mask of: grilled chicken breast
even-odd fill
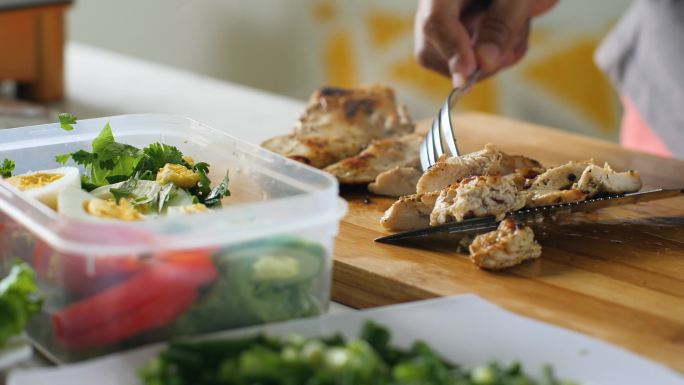
[[[326,87],[317,90],[312,96],[305,111],[298,121],[293,133],[267,140],[261,145],[267,149],[318,168],[322,168],[346,158],[356,155],[369,145],[373,140],[387,137],[398,136],[412,132],[414,128],[404,108],[397,106],[392,88],[376,85],[349,89]]]
[[[470,176],[493,175],[505,175],[517,172],[531,177],[544,171],[543,167],[538,161],[522,156],[512,156],[500,151],[493,144],[487,144],[483,150],[458,157],[442,158],[433,166],[425,172],[418,182],[417,187],[417,193],[425,193],[433,191],[438,191],[452,184],[457,183]]]
[[[382,225],[388,230],[393,231],[405,231],[429,226],[430,220],[430,215],[435,206],[435,203],[440,193],[438,191],[425,194],[415,194],[402,197],[393,204],[385,213],[381,220]]]
[[[509,211],[515,211],[525,206],[527,193],[518,190],[519,180],[517,175],[500,176],[480,176],[464,179],[459,184],[451,186],[441,191],[430,217],[430,225],[437,225],[455,221],[459,222],[471,217],[500,216]]]
[[[369,191],[375,194],[393,197],[399,197],[416,193],[416,185],[418,180],[422,174],[417,168],[407,167],[395,167],[379,174],[376,178],[374,182],[369,184],[368,187]]]
[[[505,219],[500,224],[497,230],[477,236],[469,247],[471,261],[481,268],[494,270],[506,268],[519,264],[526,260],[537,258],[541,255],[541,247],[534,239],[534,233],[530,227],[516,224],[512,219]]]
[[[591,164],[591,161],[575,162],[577,161],[571,161],[566,164],[556,167],[550,168],[540,175],[537,176],[530,185],[530,190],[536,191],[537,190],[549,191],[556,190],[564,190],[569,188],[577,181],[584,171]]]
[[[382,173],[396,167],[407,167],[416,169],[420,166],[419,153],[419,148],[422,141],[422,136],[414,133],[398,137],[382,139],[375,141],[358,155],[342,160],[323,169],[336,176],[341,184],[365,184],[373,182]],[[413,189],[415,193],[415,182]]]
[[[624,172],[615,172],[607,163],[602,167],[592,164],[585,169],[574,187],[582,191],[591,197],[601,193],[614,194],[634,192],[639,191],[643,185],[638,171],[631,170]]]
[[[576,202],[582,201],[586,199],[588,194],[578,189],[570,189],[566,190],[553,190],[545,191],[547,190],[529,191],[528,193],[526,207],[537,207],[542,206]]]

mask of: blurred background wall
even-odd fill
[[[253,0],[78,0],[70,12],[68,25],[70,39],[238,83],[301,99],[307,98],[311,91],[323,84],[340,85],[374,82],[388,83],[397,89],[400,100],[406,104],[415,117],[433,116],[451,87],[448,80],[420,68],[412,57],[412,26],[417,0]],[[616,139],[620,113],[619,101],[607,80],[594,65],[591,55],[601,39],[629,5],[630,0],[563,0],[551,13],[535,21],[528,56],[516,67],[480,84],[462,104],[464,109],[496,113],[609,139]]]

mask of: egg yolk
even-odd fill
[[[191,170],[182,165],[167,163],[164,167],[159,170],[156,181],[160,184],[164,185],[172,182],[175,186],[182,188],[191,188],[197,185],[199,181],[199,175]]]
[[[201,203],[197,203],[197,204],[181,206],[177,207],[179,213],[186,214],[192,214],[204,212],[208,211],[208,209],[205,205]]]
[[[45,173],[40,172],[28,175],[15,176],[5,179],[9,183],[16,187],[22,191],[43,187],[56,181],[62,178],[63,174]]]
[[[84,209],[88,214],[96,217],[121,220],[126,221],[136,221],[144,219],[144,216],[131,205],[129,201],[123,198],[117,203],[113,201],[108,201],[97,198],[88,200],[84,204]]]

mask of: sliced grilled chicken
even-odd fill
[[[635,192],[641,190],[642,184],[639,171],[631,170],[624,172],[615,172],[607,163],[602,167],[592,164],[587,167],[582,174],[574,187],[586,193],[591,197],[601,193],[614,194]]]
[[[365,184],[373,182],[382,173],[396,167],[403,167],[418,168],[420,163],[419,156],[419,148],[423,136],[416,134],[408,134],[398,137],[381,139],[374,142],[363,151],[357,155],[340,161],[325,168],[324,170],[336,176],[341,184]]]
[[[426,227],[430,224],[430,215],[435,205],[439,192],[432,192],[425,194],[415,194],[402,197],[398,200],[386,211],[381,220],[382,225],[388,230],[393,231],[404,231]]]
[[[265,141],[262,146],[270,150],[318,168],[322,168],[359,153],[375,139],[397,136],[413,132],[414,127],[405,109],[397,106],[392,88],[376,85],[371,85],[348,89],[325,87],[314,92],[305,111],[298,121],[293,133]]]
[[[368,187],[369,191],[376,194],[393,197],[399,197],[416,193],[416,185],[418,180],[422,174],[417,168],[407,167],[395,167],[378,175],[373,183],[369,184]]]
[[[362,150],[367,144],[366,139],[338,137],[333,135],[305,136],[300,137],[294,134],[272,138],[262,143],[263,147],[282,155],[317,168],[323,168],[328,165],[337,162],[343,156],[350,156],[355,154]]]
[[[567,190],[546,190],[528,191],[526,207],[536,207],[566,203],[579,202],[584,200],[587,198],[587,194],[578,189],[569,189]]]
[[[530,176],[535,175],[544,171],[543,167],[538,161],[522,156],[512,156],[500,151],[493,144],[487,144],[483,150],[458,157],[442,158],[433,166],[424,173],[417,185],[417,193],[424,193],[437,191],[471,176],[492,175],[505,175],[517,172]]]
[[[491,215],[499,217],[507,212],[517,210],[525,206],[527,193],[517,189],[520,183],[518,174],[503,176],[482,176],[472,177],[462,180],[459,184],[453,185],[441,191],[430,217],[430,225],[437,225],[455,221],[459,222],[472,217],[482,217]]]
[[[517,224],[512,219],[505,219],[500,224],[497,230],[477,236],[469,247],[471,261],[481,268],[495,270],[506,268],[517,265],[528,259],[538,258],[541,254],[541,247],[534,239],[534,233],[531,228]]]
[[[583,161],[581,162],[571,161],[566,164],[556,167],[550,168],[533,180],[530,186],[530,190],[536,191],[537,190],[549,191],[554,190],[562,190],[570,188],[579,178],[587,167],[591,164],[591,161]]]

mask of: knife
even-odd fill
[[[506,217],[522,223],[536,222],[554,214],[593,211],[604,208],[638,203],[680,196],[684,196],[684,188],[678,189],[657,189],[648,191],[622,194],[594,198],[578,202],[550,205],[531,208],[525,208],[505,214]],[[453,222],[435,226],[393,234],[375,239],[375,242],[391,244],[401,243],[407,241],[414,241],[438,235],[455,235],[459,236],[479,234],[494,230],[498,227],[499,221],[493,216],[488,217],[467,219],[461,222]]]

